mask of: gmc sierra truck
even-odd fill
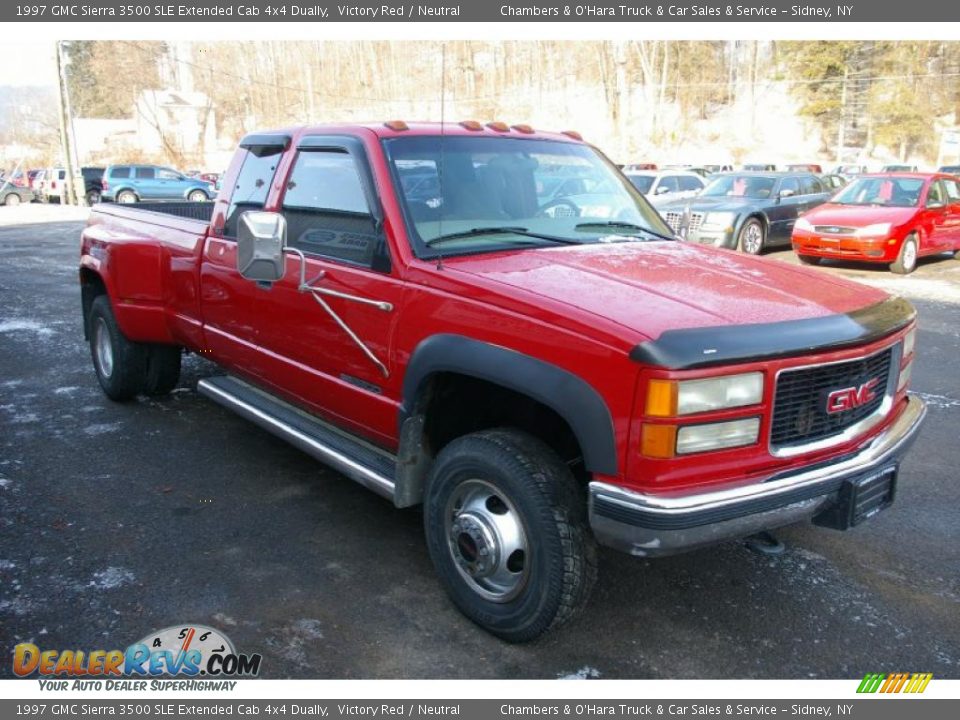
[[[85,330],[99,384],[112,400],[167,393],[178,384],[182,351],[200,353],[225,371],[199,382],[197,391],[282,438],[403,508],[422,506],[426,541],[440,580],[457,607],[479,626],[508,641],[527,641],[572,617],[586,602],[597,575],[597,543],[643,557],[666,555],[803,521],[844,531],[884,510],[894,499],[899,465],[926,412],[922,400],[908,394],[916,334],[915,312],[907,301],[809,269],[678,241],[664,221],[611,162],[574,132],[551,134],[501,123],[411,124],[395,121],[383,124],[308,127],[251,134],[242,140],[214,203],[96,205],[82,236],[80,275]]]

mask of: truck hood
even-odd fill
[[[813,224],[819,225],[832,226],[864,227],[868,225],[879,223],[891,223],[895,226],[908,222],[918,213],[918,208],[912,207],[889,207],[853,205],[845,205],[828,203],[820,206],[805,214],[804,218]]]
[[[510,288],[508,295],[562,312],[590,326],[603,318],[631,331],[627,340],[657,339],[665,330],[763,323],[815,318],[854,311],[886,299],[889,295],[879,290],[829,276],[822,271],[797,267],[775,260],[751,257],[725,250],[679,242],[626,242],[536,249],[445,259],[444,268],[469,275],[496,295],[499,288]]]

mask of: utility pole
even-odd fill
[[[844,76],[841,88],[840,111],[840,118],[838,131],[836,159],[838,164],[844,163],[844,147],[846,142],[845,133],[846,129],[847,107],[847,89],[849,74],[849,61],[844,67]]]
[[[79,204],[78,195],[76,189],[78,169],[76,165],[76,152],[67,84],[66,70],[63,55],[62,42],[57,40],[56,49],[56,57],[58,76],[58,96],[61,145],[61,152],[65,165],[65,186],[62,201],[68,204]]]

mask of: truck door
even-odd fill
[[[396,434],[397,400],[401,386],[390,352],[390,342],[398,317],[403,285],[392,269],[381,222],[382,212],[363,144],[355,137],[307,136],[301,140],[282,195],[280,212],[286,217],[288,252],[285,276],[260,298],[260,337],[268,376],[277,389],[331,420],[382,443],[391,443]]]
[[[269,289],[242,277],[237,270],[236,237],[240,215],[246,211],[263,209],[279,162],[283,155],[283,145],[242,148],[245,154],[232,192],[223,228],[214,228],[204,247],[200,272],[200,303],[208,352],[212,358],[236,372],[261,377],[263,373],[262,354],[259,347],[259,304],[269,295]]]

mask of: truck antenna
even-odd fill
[[[438,176],[438,182],[440,199],[438,223],[438,237],[442,237],[443,216],[445,208],[444,179],[444,152],[445,116],[446,42],[442,42],[441,48],[440,119],[441,126],[440,130]],[[442,251],[438,247],[436,269],[440,271],[444,270]]]

